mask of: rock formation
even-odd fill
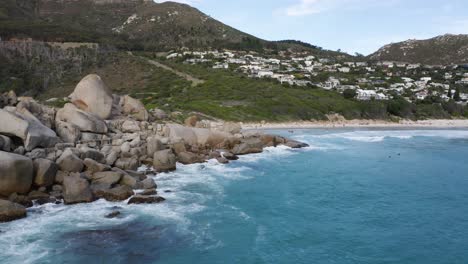
[[[98,75],[87,75],[77,86],[71,97],[71,102],[58,109],[45,106],[30,98],[17,97],[12,93],[2,96],[0,114],[0,221],[9,221],[24,217],[26,213],[25,207],[33,206],[33,200],[38,204],[63,202],[67,204],[88,203],[100,199],[111,201],[124,201],[129,199],[128,204],[155,203],[163,202],[165,199],[157,195],[157,185],[152,178],[136,170],[143,164],[153,168],[152,173],[165,173],[175,170],[178,162],[184,164],[201,163],[213,158],[224,164],[237,159],[237,155],[262,152],[263,148],[283,144],[292,148],[299,148],[307,145],[276,136],[253,133],[242,133],[238,124],[230,123],[214,126],[210,125],[209,121],[190,118],[187,122],[190,127],[166,121],[168,115],[160,110],[147,111],[140,101],[129,96],[113,95]]]

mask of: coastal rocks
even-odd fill
[[[121,212],[119,211],[114,211],[110,213],[105,216],[105,218],[111,219],[116,218],[121,215]]]
[[[292,140],[287,140],[287,141],[284,145],[294,149],[309,147],[309,145],[305,143],[300,142]]]
[[[34,176],[35,174],[34,181],[35,185],[41,187],[48,187],[52,185],[53,185],[58,170],[58,166],[53,162],[49,160],[45,159],[35,159],[33,163],[34,169]]]
[[[1,135],[0,136],[0,151],[4,151],[9,152],[11,149],[11,139],[8,137]]]
[[[128,204],[151,204],[160,203],[166,200],[165,199],[165,198],[158,196],[152,196],[134,195],[128,202]]]
[[[75,143],[80,140],[81,136],[81,131],[79,127],[73,124],[60,121],[56,121],[55,126],[56,132],[58,135],[62,140],[63,141],[67,143]]]
[[[232,151],[234,155],[243,155],[263,152],[263,144],[260,138],[249,138],[248,139],[244,139],[241,143],[235,146]]]
[[[101,189],[96,191],[95,194],[97,198],[103,198],[108,201],[113,202],[122,201],[126,200],[131,197],[134,193],[132,188],[124,185],[125,186],[120,186],[110,189]]]
[[[8,201],[4,200],[0,200],[0,222],[7,222],[23,218],[27,216],[26,208],[21,205]]]
[[[140,162],[134,157],[122,157],[116,160],[114,166],[123,170],[137,170],[140,165]]]
[[[147,111],[145,107],[142,102],[127,95],[122,97],[121,96],[120,103],[121,109],[124,114],[133,116],[136,120],[141,121],[147,121],[149,116]]]
[[[79,108],[87,112],[92,113],[102,119],[107,119],[111,116],[113,101],[113,97],[110,91],[102,80],[99,76],[94,74],[90,74],[82,79],[76,87],[73,93],[69,96],[74,104]]]
[[[24,110],[25,109],[31,113],[43,124],[47,127],[52,129],[53,127],[54,129],[54,123],[56,111],[54,108],[43,105],[31,98],[25,98],[23,97],[16,107],[18,112],[23,112]]]
[[[199,118],[198,117],[194,115],[195,116],[191,116],[186,119],[185,120],[184,122],[185,126],[190,127],[195,127],[197,123],[199,120]]]
[[[74,173],[64,177],[63,182],[63,196],[65,204],[88,203],[93,201],[94,199],[91,189],[87,180],[81,177],[80,173]]]
[[[153,161],[153,165],[156,172],[167,172],[172,171],[176,169],[176,157],[172,151],[173,150],[163,150],[155,152]]]
[[[32,184],[33,178],[33,164],[32,160],[26,157],[19,155],[11,153],[0,151],[0,195],[7,196],[13,193],[19,193],[23,194],[29,192]]]
[[[82,171],[84,167],[84,163],[83,162],[79,157],[75,155],[71,149],[66,149],[57,161],[57,163],[62,171],[71,172],[80,172]]]
[[[230,152],[224,152],[223,154],[222,152],[222,157],[226,158],[228,160],[235,161],[233,160],[237,160],[240,158],[234,154]]]
[[[122,178],[122,174],[118,172],[112,171],[105,171],[103,172],[98,172],[93,174],[92,177],[92,183],[95,184],[100,184],[109,185],[111,186],[118,183],[121,179]]]
[[[141,131],[141,129],[138,122],[136,121],[131,120],[127,120],[122,123],[122,128],[121,128],[124,133],[132,133]]]
[[[97,161],[87,158],[83,161],[83,162],[86,168],[86,170],[92,173],[100,172],[104,171],[108,171],[111,169],[110,166],[96,162]]]
[[[0,123],[2,124],[0,127],[0,134],[11,136],[15,136],[23,140],[24,146],[27,151],[30,151],[37,147],[46,147],[44,148],[52,147],[59,142],[59,139],[54,131],[44,125],[28,111],[25,108],[22,113],[16,112],[11,112],[0,108]]]
[[[99,117],[90,113],[83,111],[79,109],[74,105],[68,103],[61,109],[57,112],[56,121],[60,121],[72,124],[79,128],[81,132],[89,132],[99,134],[103,134],[107,133],[108,129],[106,123]]]
[[[154,153],[161,150],[164,150],[165,148],[158,136],[152,136],[147,138],[147,155],[151,157],[154,156]]]
[[[201,157],[193,153],[189,152],[180,152],[177,157],[179,162],[185,165],[189,164],[202,163],[206,161]]]

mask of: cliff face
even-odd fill
[[[49,43],[30,41],[0,41],[0,91],[6,91],[12,89],[21,94],[37,95],[47,89],[53,84],[57,83],[62,79],[68,76],[81,75],[85,68],[96,64],[101,60],[101,56],[104,51],[95,44],[87,43]]]

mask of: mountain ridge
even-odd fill
[[[394,61],[410,63],[417,63],[433,65],[468,64],[468,34],[461,34],[457,35],[453,34],[446,34],[423,40],[411,39],[400,42],[387,44],[367,57],[370,59],[380,61]]]

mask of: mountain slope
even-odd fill
[[[370,59],[382,61],[386,60],[391,61],[398,61],[412,63],[420,63],[432,65],[464,64],[468,63],[468,35],[452,35],[449,34],[425,40],[410,40],[398,43],[393,43],[385,46],[369,56]]]
[[[97,42],[103,44],[110,44],[118,48],[129,50],[144,50],[159,51],[175,49],[185,47],[192,49],[223,48],[241,50],[263,51],[288,50],[316,52],[328,56],[336,56],[336,52],[329,52],[310,45],[300,45],[296,43],[276,42],[263,40],[228,26],[218,21],[188,5],[173,2],[155,3],[150,0],[4,0],[0,9],[0,37],[7,39],[21,37],[30,37],[36,40],[51,41],[84,42]]]

